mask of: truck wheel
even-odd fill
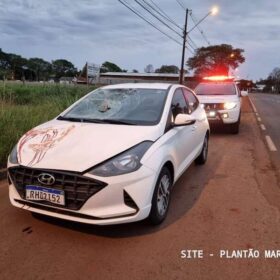
[[[237,122],[230,125],[230,132],[233,134],[237,134],[239,133],[240,119],[241,118],[239,115],[239,118]]]

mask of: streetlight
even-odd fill
[[[181,65],[179,81],[180,84],[183,84],[184,80],[184,70],[185,52],[187,36],[190,32],[194,29],[204,20],[210,15],[214,15],[213,16],[217,14],[219,10],[217,6],[215,6],[200,20],[188,31],[187,30],[188,18],[188,14],[193,10],[187,9],[186,10],[185,23],[184,27],[183,36],[183,45],[182,54]]]
[[[213,8],[212,6],[211,13],[213,16],[218,14],[219,10],[219,7],[218,6],[214,6]]]

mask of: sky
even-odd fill
[[[163,65],[180,65],[182,46],[165,36],[138,17],[116,0],[58,0],[41,1],[37,0],[0,0],[0,47],[4,52],[15,53],[27,58],[39,57],[49,61],[62,58],[70,60],[80,70],[86,62],[101,64],[105,61],[110,61],[129,71],[133,69],[143,72],[146,65],[152,64],[155,69]],[[208,16],[199,26],[211,44],[230,44],[237,48],[245,49],[246,62],[239,67],[235,74],[242,78],[255,79],[266,78],[275,67],[280,67],[280,1],[274,0],[234,0],[179,0],[185,7],[191,9],[194,17],[199,20],[207,14],[214,5],[219,7],[219,13],[215,16]],[[173,20],[180,26],[184,25],[185,12],[176,0],[145,0],[150,3],[154,2]],[[180,42],[183,41],[180,37],[151,16],[133,0],[124,0],[130,5],[136,9],[158,27]],[[207,46],[207,42],[196,27],[189,35],[197,47]],[[188,29],[190,30],[194,24],[189,16]],[[191,52],[187,49],[186,58],[192,56]],[[168,23],[180,33],[177,27]]]

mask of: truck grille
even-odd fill
[[[52,206],[66,208],[72,210],[79,210],[88,199],[102,189],[107,186],[107,184],[98,180],[86,177],[73,172],[65,171],[50,170],[34,169],[20,166],[18,167],[12,167],[8,169],[9,174],[11,179],[17,190],[22,199],[25,199],[25,189],[26,185],[32,185],[53,188],[51,189],[63,190],[65,194],[65,206],[59,205],[55,205],[49,202],[45,201],[38,201],[38,203]],[[42,185],[38,180],[38,176],[42,173],[47,173],[55,177],[55,183],[50,186]]]
[[[224,108],[224,107],[223,103],[205,103],[204,106],[205,111],[207,112],[211,110],[223,110]]]

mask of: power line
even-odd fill
[[[186,10],[186,7],[178,0],[175,1],[180,5],[183,10]]]
[[[170,39],[176,42],[177,44],[182,45],[181,43],[163,31],[156,26],[148,20],[136,10],[129,6],[128,3],[121,0],[118,0],[120,3],[126,7],[135,14],[146,22],[153,27]]]
[[[139,1],[137,0],[133,0],[149,13],[163,24],[168,28],[174,32],[179,36],[182,38],[182,35],[176,31],[176,30],[171,27],[160,18],[156,15],[144,5]]]
[[[200,23],[208,17],[211,13],[211,11],[209,12],[202,18],[197,22],[196,23],[189,31],[188,29],[188,33],[189,33],[195,29],[196,28],[197,28]]]
[[[167,20],[172,23],[177,27],[183,31],[183,28],[180,26],[173,20],[167,15],[169,14],[167,14],[152,0],[149,1],[154,5],[154,7],[158,9],[158,11],[157,12],[161,14],[163,18],[164,17]],[[152,7],[153,6],[147,3],[148,5]],[[143,1],[146,3],[146,1],[144,0]]]
[[[166,26],[173,31],[182,38],[182,37],[177,31],[172,28],[162,20],[159,18],[151,11],[140,2],[137,0],[134,1],[138,4],[148,12],[154,17],[157,19]],[[188,35],[188,37],[193,44],[193,45],[191,45],[188,41],[187,44],[193,49],[191,50],[195,50],[197,48],[192,46],[194,45],[195,45],[195,43],[191,39]],[[147,1],[143,0],[142,1],[147,4],[148,4]],[[152,6],[152,9],[156,11],[157,12],[159,11],[155,10]]]
[[[204,39],[208,45],[211,45],[209,41],[203,31],[198,25],[197,27],[201,34]],[[190,14],[192,20],[195,25],[197,24],[197,21],[192,12]]]
[[[188,39],[190,42],[187,41],[188,45],[191,41],[192,47],[193,49],[197,49],[198,48],[196,44],[189,35],[188,38]]]
[[[182,46],[182,44],[177,40],[159,28],[154,24],[147,19],[137,10],[133,7],[133,8],[126,2],[123,0],[118,0],[119,2],[131,11],[136,15],[146,22],[147,23],[160,32],[164,35],[178,44]],[[194,53],[190,48],[186,47],[193,55]]]

